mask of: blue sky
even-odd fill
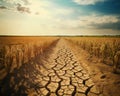
[[[118,0],[0,0],[0,35],[113,35],[120,35],[120,1]]]

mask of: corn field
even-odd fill
[[[113,65],[116,70],[116,67],[120,67],[117,65],[120,65],[120,38],[108,37],[109,38],[105,37],[72,37],[74,38],[69,38],[70,42],[72,42],[76,44],[82,48],[83,49],[90,53],[91,57],[94,56],[95,56],[101,59],[101,62],[106,63],[110,64],[108,65]]]
[[[44,39],[39,39],[37,40],[31,39],[27,41],[28,40],[23,40],[23,38],[21,42],[21,40],[16,40],[15,38],[15,41],[10,40],[6,41],[8,40],[4,39],[4,42],[1,38],[0,41],[1,39],[0,44],[0,80],[1,80],[9,73],[13,72],[14,69],[18,69],[20,68],[22,64],[24,64],[28,62],[34,58],[40,55],[41,54],[43,54],[44,50],[48,48],[53,42],[55,42],[56,39],[55,38],[51,39],[46,38]]]

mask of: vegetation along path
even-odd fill
[[[1,91],[1,93],[5,96],[49,96],[103,96],[102,92],[99,91],[96,86],[93,82],[91,77],[89,75],[85,68],[83,67],[82,66],[81,62],[79,62],[71,49],[69,44],[67,40],[63,39],[61,39],[57,42],[55,43],[51,49],[52,50],[47,50],[46,54],[44,56],[36,58],[26,64],[23,64],[18,70],[14,70],[14,72],[9,74],[5,79],[7,83],[3,84],[4,86]],[[42,61],[41,59],[42,57]]]

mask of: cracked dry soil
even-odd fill
[[[77,59],[66,40],[62,39],[60,39],[56,44],[55,43],[49,52],[48,50],[49,56],[43,56],[42,59],[44,60],[40,61],[41,57],[36,58],[36,59],[31,61],[26,64],[23,64],[20,68],[19,70],[14,70],[14,72],[8,75],[5,79],[3,84],[3,88],[1,90],[1,94],[2,92],[3,96],[103,96],[102,92],[100,92],[96,85],[94,83],[92,79],[87,71]]]

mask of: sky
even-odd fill
[[[120,35],[120,0],[0,0],[0,35],[25,35],[36,36],[43,35]]]

